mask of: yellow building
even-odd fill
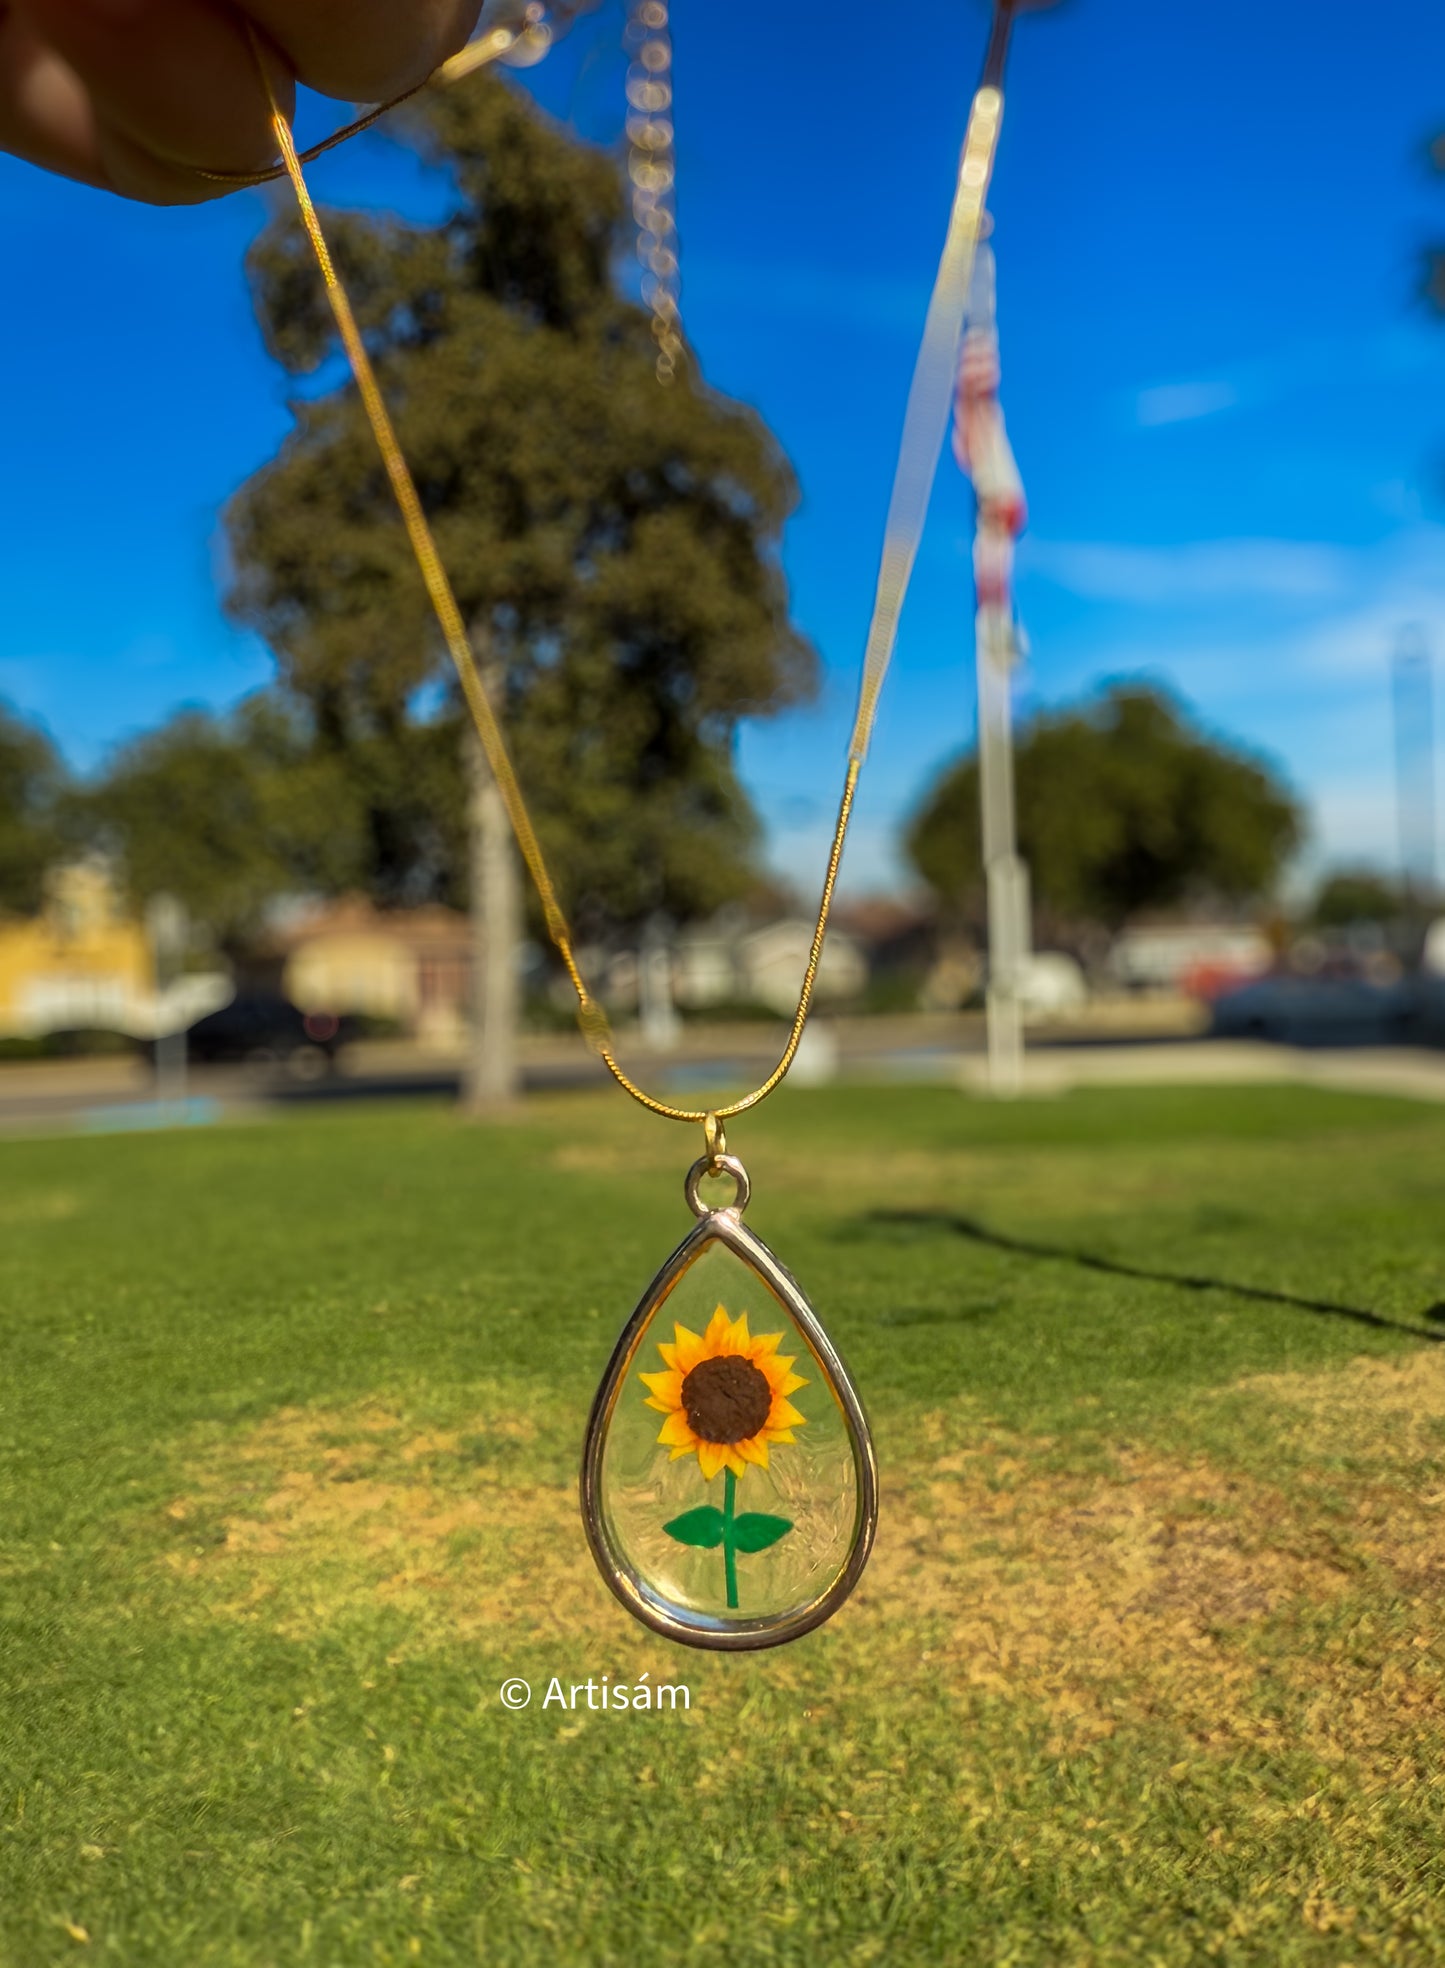
[[[100,863],[86,862],[55,869],[47,878],[45,903],[39,918],[0,922],[0,1036],[38,1037],[61,1031],[97,1029],[139,1034],[154,1026],[155,982],[148,940],[141,924],[128,915],[107,870]]]

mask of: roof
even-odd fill
[[[463,950],[471,947],[472,927],[469,916],[436,903],[409,909],[378,910],[366,897],[350,896],[321,906],[274,931],[269,941],[271,949],[288,955],[316,942],[340,938],[374,938],[398,942],[410,948],[424,947]]]

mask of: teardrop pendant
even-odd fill
[[[758,1649],[796,1638],[829,1618],[856,1584],[871,1548],[877,1513],[876,1470],[868,1424],[846,1369],[795,1280],[741,1220],[751,1190],[745,1169],[734,1157],[724,1154],[699,1160],[688,1173],[685,1194],[699,1221],[655,1276],[620,1337],[593,1404],[583,1458],[582,1507],[589,1543],[604,1578],[629,1612],[670,1639],[715,1650]],[[699,1198],[703,1175],[727,1174],[737,1185],[732,1205],[710,1210]]]

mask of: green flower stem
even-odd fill
[[[725,1471],[723,1548],[725,1557],[726,1601],[728,1609],[735,1610],[738,1606],[736,1555],[733,1533],[736,1479],[732,1467],[727,1467]]]
[[[732,1611],[738,1608],[737,1553],[756,1554],[769,1549],[795,1528],[790,1520],[758,1511],[735,1515],[736,1479],[730,1467],[725,1472],[724,1510],[706,1502],[663,1524],[664,1534],[689,1547],[711,1551],[722,1547],[724,1552],[727,1608]]]

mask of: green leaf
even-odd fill
[[[724,1519],[720,1510],[710,1505],[703,1505],[689,1511],[663,1525],[665,1532],[680,1543],[701,1548],[715,1548],[722,1543],[724,1534]]]
[[[784,1537],[794,1527],[789,1520],[761,1513],[746,1513],[735,1519],[731,1529],[731,1540],[735,1549],[745,1552],[760,1552]]]

